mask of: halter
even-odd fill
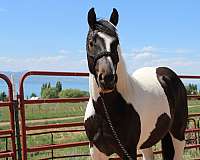
[[[96,54],[92,55],[87,54],[89,59],[90,57],[93,61],[93,65],[92,63],[91,69],[89,66],[91,73],[95,75],[95,68],[97,61],[101,58],[105,56],[106,57],[110,56],[113,62],[113,64],[117,64],[119,60],[117,60],[119,59],[114,57],[115,55],[111,52],[105,51],[103,51],[99,53],[95,55]],[[115,70],[117,69],[116,67]]]
[[[111,52],[105,51],[100,52],[99,54],[93,55],[88,55],[89,57],[93,59],[94,63],[93,64],[93,71],[95,67],[98,60],[103,57],[106,56],[107,57],[112,55]]]

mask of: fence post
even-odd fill
[[[8,150],[8,138],[6,136],[6,150]],[[6,157],[6,160],[8,160],[8,157]]]
[[[21,160],[22,158],[21,152],[21,148],[20,133],[19,119],[18,112],[18,100],[14,100],[14,104],[13,107],[14,105],[15,120],[15,129],[16,137],[17,147],[17,151],[18,159]]]
[[[54,143],[54,139],[52,131],[51,133],[51,143],[53,146]],[[53,149],[51,150],[52,160],[54,159],[54,150]]]
[[[23,159],[22,158],[21,151],[21,147],[20,132],[19,120],[18,107],[18,97],[16,92],[15,81],[14,83],[14,78],[11,74],[11,80],[13,88],[13,109],[14,113],[15,127],[16,141],[17,145],[16,143],[17,147],[17,155],[19,160]]]

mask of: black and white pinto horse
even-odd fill
[[[182,82],[174,72],[168,68],[164,67],[152,68],[154,67],[147,67],[137,70],[130,76],[127,72],[121,53],[118,34],[116,28],[118,21],[118,13],[116,9],[113,10],[109,21],[101,19],[97,21],[94,9],[92,7],[88,13],[88,19],[89,29],[86,46],[87,50],[88,67],[90,72],[89,81],[90,98],[86,109],[84,121],[86,132],[90,142],[90,153],[93,160],[106,160],[111,154],[116,153],[124,160],[130,159],[137,160],[137,150],[141,150],[144,160],[153,160],[152,146],[161,140],[164,160],[181,160],[183,153],[185,143],[184,138],[184,132],[186,128],[187,116],[188,115],[186,91]]]

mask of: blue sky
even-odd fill
[[[118,29],[122,51],[127,65],[128,71],[131,72],[138,68],[145,66],[169,66],[180,74],[200,74],[200,1],[196,0],[190,1],[177,0],[159,1],[158,0],[146,1],[142,0],[138,1],[134,0],[126,1],[113,0],[85,1],[78,0],[74,1],[64,0],[17,0],[0,0],[0,71],[44,70],[65,71],[87,71],[85,45],[85,41],[88,28],[87,19],[87,11],[94,6],[98,18],[109,18],[113,7],[117,8],[120,17],[119,22]]]

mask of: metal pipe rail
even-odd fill
[[[8,102],[0,102],[0,107],[9,107],[10,115],[10,129],[6,130],[0,130],[0,136],[4,136],[9,135],[11,139],[11,145],[12,149],[10,151],[0,152],[0,158],[5,158],[12,157],[12,159],[16,160],[16,153],[15,136],[15,125],[14,116],[13,99],[13,91],[12,84],[9,78],[5,75],[0,73],[0,79],[4,80],[6,82],[8,89]]]

